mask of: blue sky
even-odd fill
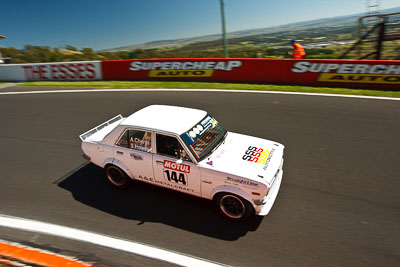
[[[56,47],[61,48],[68,44],[80,48],[89,47],[97,50],[142,43],[150,41],[191,37],[221,33],[221,28],[219,0],[70,0],[66,1],[52,0],[1,0],[0,33],[9,37],[0,41],[0,46],[22,48],[26,44]],[[226,23],[228,32],[273,26],[321,18],[361,13],[366,11],[366,0],[225,0]],[[400,6],[400,0],[373,0],[369,2],[380,2],[380,8],[385,9]]]

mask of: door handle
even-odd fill
[[[134,153],[130,153],[130,156],[134,158],[136,160],[143,160],[142,156],[139,155]]]
[[[160,161],[156,160],[156,163],[159,164],[163,164],[163,161]]]
[[[123,152],[119,151],[116,151],[117,154],[122,155],[123,155]]]

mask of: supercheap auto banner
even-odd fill
[[[70,62],[24,64],[0,64],[0,81],[42,81],[51,80],[55,81],[120,80],[144,81],[149,80],[221,82],[286,84],[337,87],[382,89],[391,90],[400,90],[400,60],[327,60],[323,59],[319,60],[268,59],[218,58],[183,58],[178,59],[136,59],[130,60]]]
[[[155,80],[186,81],[229,82],[286,84],[322,86],[330,86],[400,90],[400,60],[386,61],[364,60],[316,60],[268,59],[254,59],[232,58],[227,59],[215,58],[188,58],[186,59],[146,59],[105,61],[101,63],[103,80]]]

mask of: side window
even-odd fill
[[[156,136],[156,140],[157,154],[165,156],[168,156],[180,159],[180,158],[186,161],[191,161],[189,157],[187,156],[185,151],[177,139],[174,137],[158,134]]]
[[[147,152],[151,152],[151,133],[149,132],[130,129],[125,131],[125,132],[117,143],[118,146],[134,149]]]

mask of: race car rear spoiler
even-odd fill
[[[95,133],[106,127],[111,124],[123,119],[123,116],[120,114],[103,123],[84,133],[80,135],[79,136],[82,141],[83,141]]]

